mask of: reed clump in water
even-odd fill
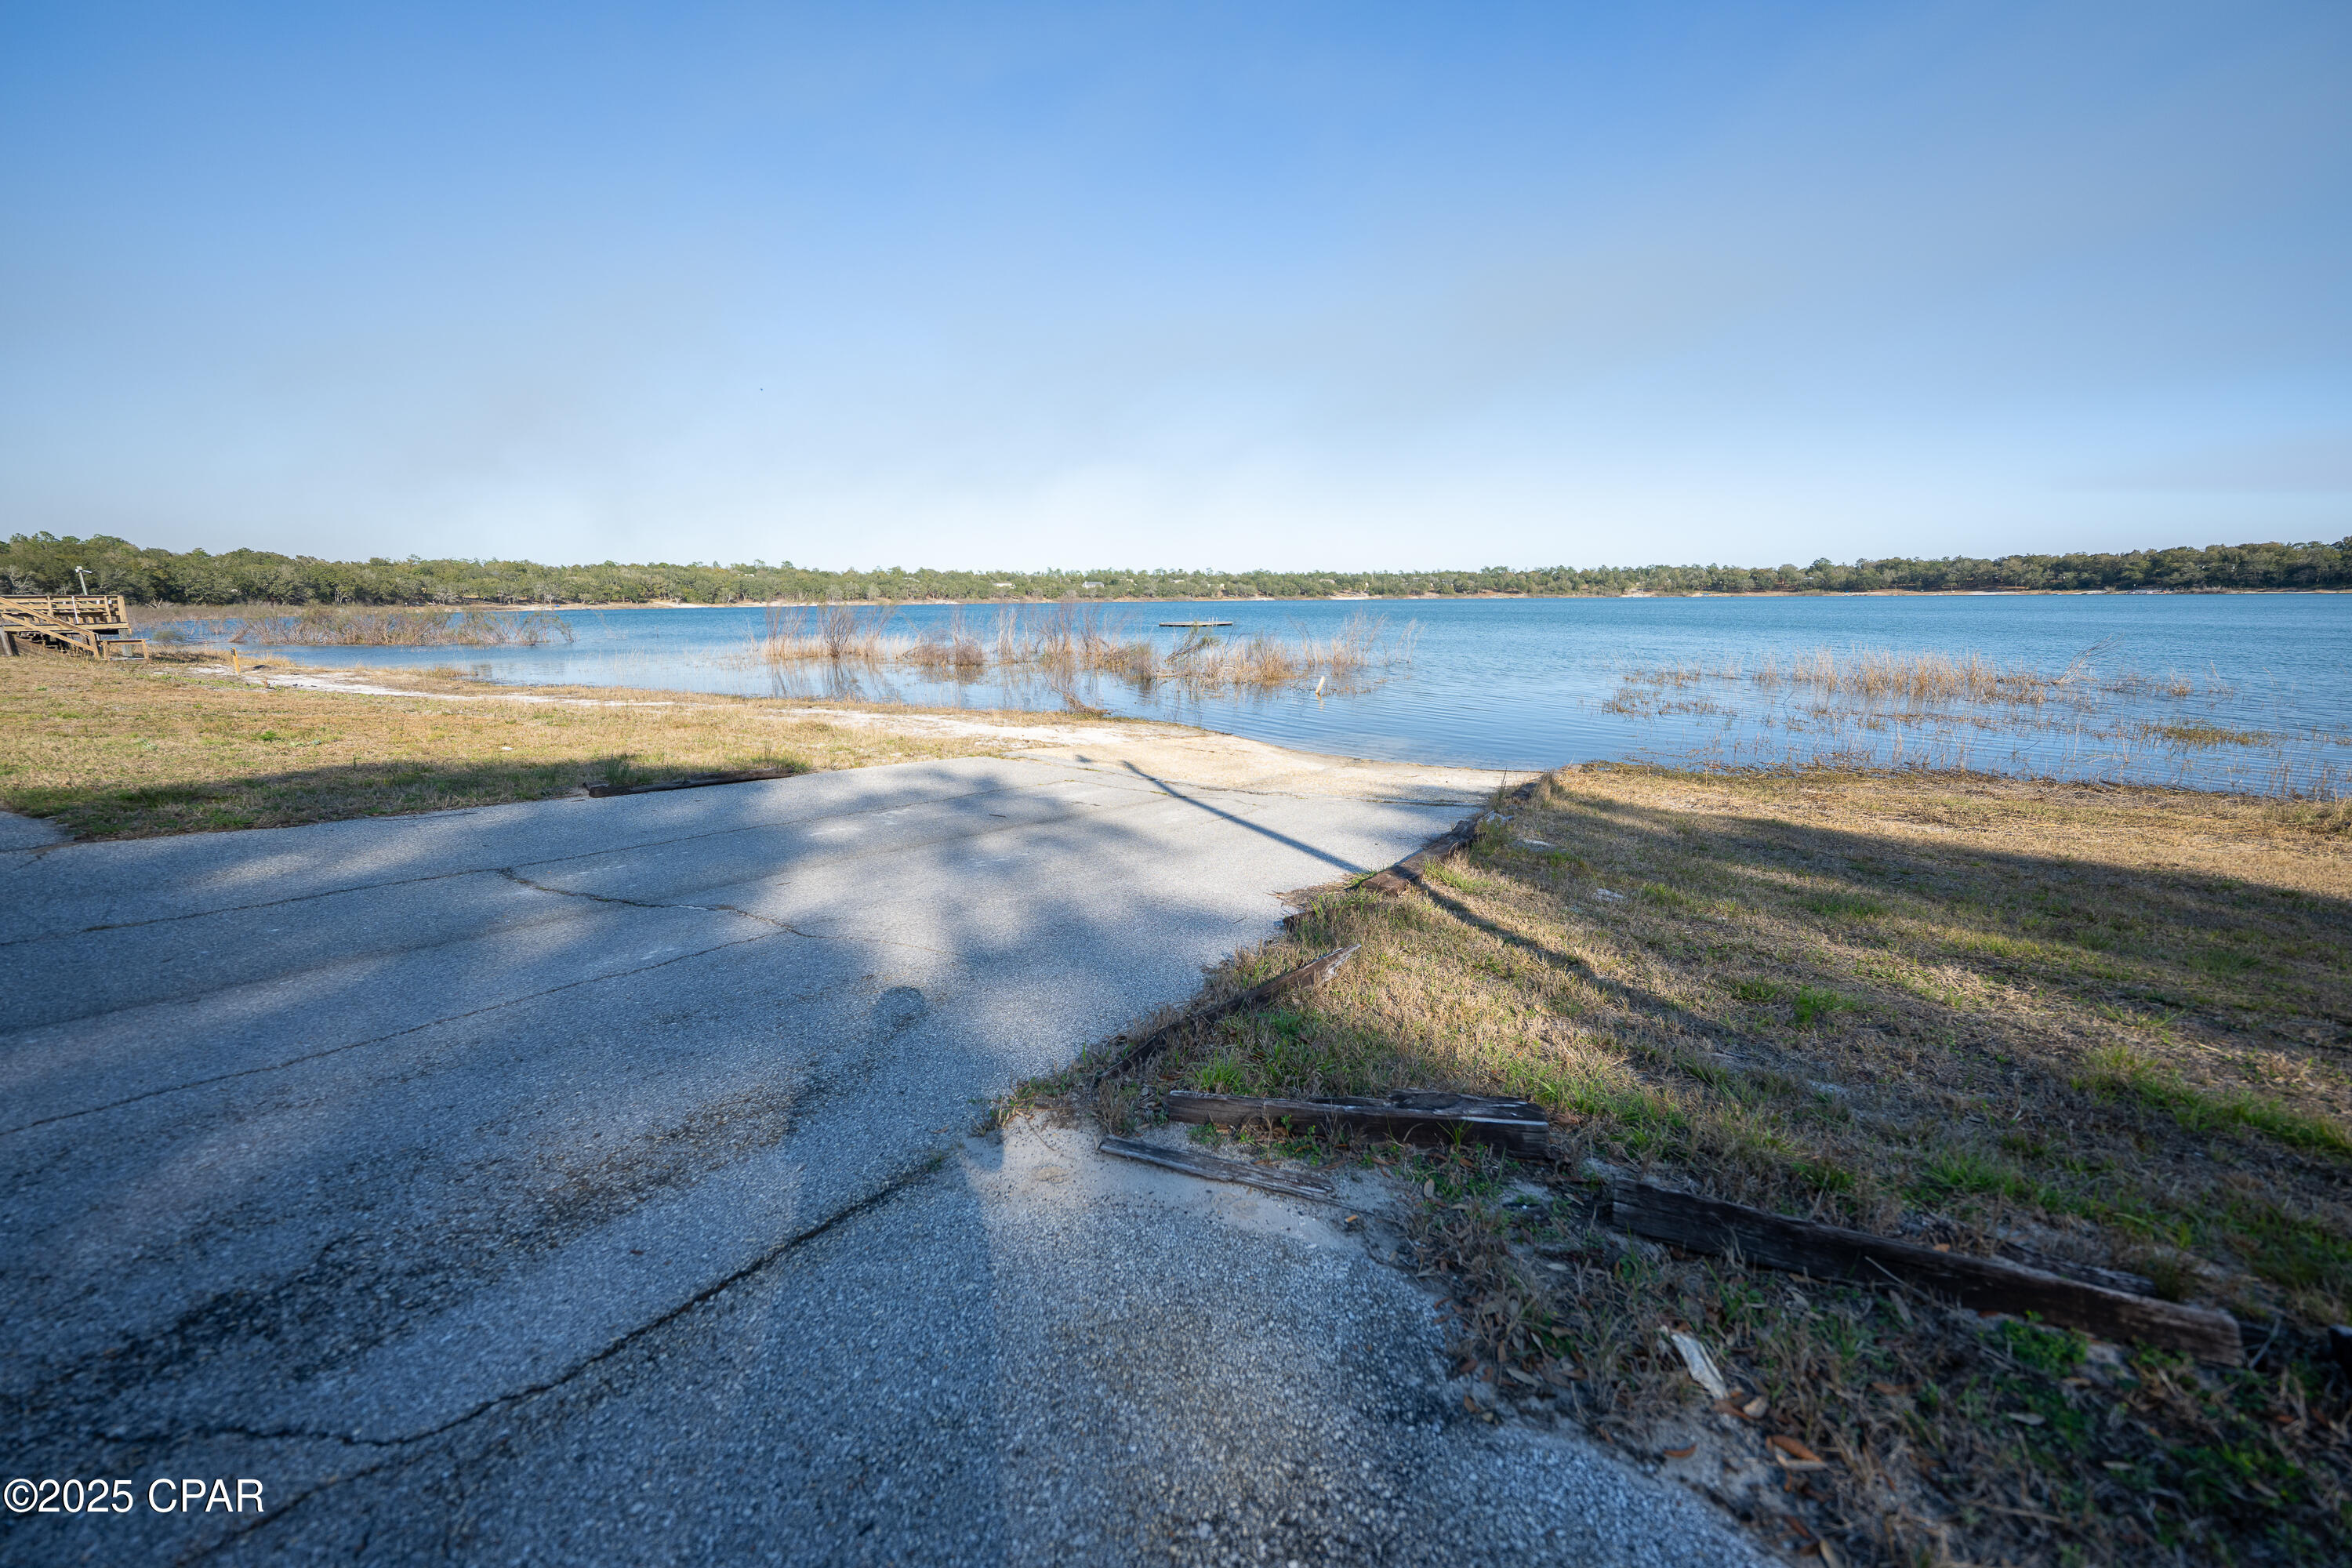
[[[2095,668],[2115,645],[2109,638],[2086,647],[2058,671],[1995,664],[1976,652],[1910,654],[1864,648],[1769,658],[1761,666],[1675,664],[1628,669],[1602,710],[1635,719],[1718,717],[1722,731],[1692,758],[1710,766],[1975,768],[1985,747],[2010,747],[1996,767],[2042,769],[2064,777],[2142,778],[2159,773],[2173,781],[2281,795],[2339,794],[2343,771],[2332,750],[2342,739],[2322,731],[2300,734],[2260,721],[2261,705],[2210,670],[2203,678]],[[1701,683],[1747,687],[1765,700],[1727,708],[1710,700]]]
[[[1712,667],[1695,662],[1640,668],[1627,671],[1622,678],[1628,684],[1657,688],[1680,688],[1698,684],[1710,679],[1730,681],[1744,679],[1745,666],[1737,661],[1730,661]]]
[[[2097,694],[2156,698],[2220,697],[2231,695],[2228,689],[2210,680],[2204,687],[2175,674],[2156,679],[2129,670],[2099,677],[2092,667],[2114,645],[2104,639],[2079,653],[2063,669],[2053,673],[2024,665],[1998,665],[1979,653],[1906,653],[1883,648],[1855,648],[1841,653],[1826,647],[1788,657],[1770,656],[1752,668],[1736,660],[1711,666],[1695,661],[1628,669],[1622,678],[1628,689],[1684,688],[1710,681],[1745,682],[1762,689],[1809,692],[1824,699],[1845,699],[1874,707],[1907,706],[1916,709],[1968,704],[2037,707],[2065,699],[2087,700]]]
[[[885,603],[870,615],[861,615],[857,606],[831,601],[820,606],[772,605],[767,608],[765,635],[756,645],[757,657],[769,663],[782,664],[821,659],[835,663],[855,662],[872,664],[900,655],[910,646],[908,638],[889,634],[887,628],[897,607]]]
[[[2270,744],[2277,738],[2269,731],[2239,729],[2200,720],[2190,720],[2178,722],[2142,724],[2139,733],[2147,739],[2182,748],[2225,746],[2253,747]]]
[[[1999,666],[1975,651],[1958,655],[1857,648],[1842,654],[1826,647],[1786,658],[1769,657],[1753,668],[1734,660],[1711,666],[1697,662],[1645,667],[1625,672],[1627,686],[1657,689],[1687,687],[1711,681],[1746,682],[1766,689],[1788,689],[1858,700],[1874,705],[1904,704],[1919,707],[1961,703],[2039,705],[2057,699],[2072,689],[2094,689],[2087,666],[2103,647],[2094,647],[2056,675],[2025,666]]]
[[[1948,704],[1953,702],[2032,704],[2046,703],[2080,679],[2080,661],[2056,677],[2021,666],[1998,667],[1974,651],[1959,657],[1937,653],[1903,654],[1883,649],[1857,650],[1843,658],[1824,647],[1786,661],[1768,660],[1748,678],[1762,688],[1792,687],[1876,703]]]
[[[1362,681],[1376,668],[1411,662],[1414,627],[1391,639],[1384,616],[1352,616],[1334,635],[1319,637],[1302,632],[1287,639],[1261,634],[1228,642],[1194,629],[1164,659],[1165,675],[1205,687],[1279,687],[1313,679],[1337,681],[1344,687]]]
[[[951,610],[948,625],[943,628],[929,628],[898,656],[906,662],[937,671],[976,674],[985,669],[988,662],[987,652],[978,637],[966,626],[964,608],[959,605]]]
[[[1024,643],[1016,634],[1013,640],[1014,657],[1008,666],[1032,665],[1052,677],[1066,679],[1082,673],[1127,670],[1152,650],[1150,644],[1126,638],[1101,605],[1065,599],[1046,612],[1041,623],[1033,626]]]
[[[756,656],[768,663],[908,664],[937,675],[975,678],[991,672],[1039,679],[1075,709],[1092,710],[1076,697],[1075,682],[1087,676],[1109,675],[1146,690],[1164,681],[1192,689],[1273,688],[1310,682],[1360,683],[1375,668],[1410,661],[1413,628],[1391,638],[1383,618],[1355,616],[1330,637],[1261,635],[1228,641],[1194,628],[1168,650],[1149,637],[1129,636],[1100,605],[1066,600],[1028,616],[1007,605],[984,637],[969,624],[961,606],[952,609],[946,624],[910,637],[888,634],[892,606],[865,615],[846,605],[771,607]]]

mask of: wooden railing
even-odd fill
[[[0,654],[18,654],[20,640],[29,639],[97,659],[149,657],[146,639],[131,636],[126,602],[121,595],[0,595]]]

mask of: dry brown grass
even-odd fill
[[[1769,660],[1748,677],[1756,684],[1767,687],[1788,685],[1868,701],[1926,704],[1958,702],[2041,704],[2086,678],[2079,667],[2053,676],[2025,667],[2001,668],[1979,655],[1902,654],[1882,649],[1858,649],[1843,656],[1824,648],[1781,662]]]
[[[961,674],[976,674],[987,668],[988,658],[985,647],[968,626],[964,607],[959,605],[951,608],[946,626],[928,629],[902,657],[907,662],[931,668],[950,670]]]
[[[2063,668],[2053,672],[2021,664],[1998,665],[1979,652],[1912,654],[1863,647],[1841,652],[1823,647],[1784,658],[1772,656],[1752,668],[1736,658],[1710,666],[1695,662],[1624,668],[1621,691],[1606,708],[1626,713],[1691,710],[1690,705],[1671,702],[1664,693],[1707,684],[1749,684],[1763,689],[1804,692],[1815,704],[1812,711],[1904,712],[1916,719],[1932,710],[1958,708],[2037,710],[2057,703],[2086,711],[2115,697],[2144,701],[2231,698],[2236,691],[2210,677],[2201,682],[2173,673],[2156,679],[2129,669],[2101,674],[2094,667],[2110,646],[2104,641],[2085,649]],[[2188,744],[2255,744],[2273,737],[2195,721],[2186,725],[2147,726],[2148,736]],[[1723,710],[1702,700],[1696,710]]]
[[[971,677],[989,672],[1039,680],[1074,707],[1094,711],[1076,693],[1075,683],[1088,676],[1108,675],[1144,689],[1163,681],[1199,690],[1291,686],[1321,680],[1360,686],[1374,670],[1411,660],[1412,630],[1391,637],[1383,618],[1354,616],[1330,637],[1257,635],[1235,640],[1196,630],[1165,651],[1149,638],[1129,637],[1112,614],[1097,603],[1066,600],[1024,613],[1007,605],[986,638],[968,626],[961,606],[952,609],[947,625],[913,635],[890,633],[891,607],[863,611],[849,605],[772,608],[754,654],[764,662],[782,666],[809,663],[908,664],[936,673]]]
[[[156,616],[153,606],[142,606],[133,622],[149,629],[157,646],[196,645],[381,647],[413,646],[532,646],[573,639],[570,624],[558,615],[468,607],[460,610],[317,605],[296,608],[279,605],[244,605],[198,612],[181,605],[171,617]]]
[[[1748,1463],[1771,1426],[1833,1461],[1766,1493],[1712,1471],[1699,1479],[1768,1522],[1786,1512],[1861,1559],[2342,1561],[2352,1543],[2346,1386],[2316,1331],[2352,1314],[2352,847],[2345,805],[1928,774],[1710,775],[1602,767],[1560,772],[1423,894],[1328,893],[1291,937],[1244,956],[1219,985],[1241,984],[1348,942],[1362,955],[1305,1008],[1232,1020],[1163,1063],[1159,1081],[1239,1092],[1368,1092],[1413,1084],[1525,1095],[1550,1107],[1566,1170],[1588,1155],[1774,1209],[1974,1250],[2141,1272],[2170,1294],[2230,1306],[2267,1346],[2251,1371],[2218,1373],[2149,1352],[2105,1363],[2074,1335],[1668,1255],[1595,1231],[1573,1183],[1531,1209],[1500,1205],[1509,1172],[1469,1157],[1415,1165],[1437,1193],[1420,1222],[1424,1268],[1455,1288],[1465,1361],[1508,1389],[1538,1379],[1591,1426],[1654,1451],[1705,1437],[1704,1464]],[[1696,1331],[1768,1408],[1762,1421],[1706,1414],[1656,1332],[1667,1324]]]
[[[108,663],[30,655],[0,661],[0,720],[8,740],[0,753],[0,806],[53,819],[83,837],[116,837],[208,829],[273,826],[559,796],[589,781],[649,781],[724,770],[782,766],[822,770],[991,751],[985,741],[910,737],[814,720],[788,702],[604,691],[540,691],[572,702],[457,701],[425,694],[488,690],[457,679],[371,672],[371,680],[415,686],[418,696],[383,697],[258,686],[193,674],[184,665]]]

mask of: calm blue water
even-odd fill
[[[1747,765],[1834,760],[1915,763],[2233,788],[2336,790],[2352,773],[2352,595],[1580,599],[1111,605],[1102,613],[1129,636],[1174,641],[1156,622],[1199,617],[1235,622],[1223,636],[1331,634],[1352,616],[1384,617],[1392,637],[1412,626],[1411,658],[1361,691],[1192,692],[1165,682],[1145,690],[1109,676],[1081,680],[1078,695],[1115,712],[1174,721],[1305,749],[1376,758],[1531,770],[1586,759],[1706,761]],[[889,701],[971,709],[1062,710],[1061,695],[1031,679],[933,679],[907,666],[772,668],[751,655],[768,623],[762,607],[566,612],[577,640],[532,647],[271,648],[272,655],[326,665],[455,666],[493,679]],[[1996,664],[2091,675],[2042,710],[1947,708],[1908,713],[1722,678],[1661,689],[1625,678],[1659,666],[1754,667],[1823,649],[1979,655]],[[909,634],[947,622],[944,605],[899,609],[888,629]],[[2221,744],[2183,744],[2164,731],[2203,724],[2242,738]],[[2100,689],[2131,674],[2188,691]],[[983,605],[965,611],[969,626],[985,638],[997,611]]]

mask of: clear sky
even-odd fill
[[[1435,5],[710,5],[0,4],[0,528],[322,554],[794,561],[804,565],[1351,567],[1796,560],[2340,537],[2352,531],[2352,3]]]

